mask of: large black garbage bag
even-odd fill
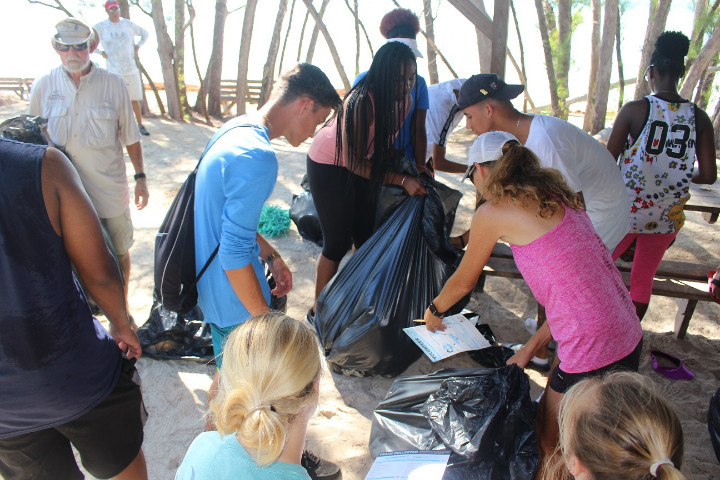
[[[496,369],[448,369],[431,374],[400,378],[394,382],[387,395],[374,411],[369,448],[374,458],[381,452],[416,449],[425,450],[451,449],[451,454],[444,480],[484,479],[496,480],[533,478],[538,464],[538,457],[534,425],[537,405],[529,398],[529,377],[518,367],[513,365]]]
[[[189,312],[185,316],[166,309],[157,301],[152,308],[148,321],[137,330],[137,334],[143,349],[143,354],[151,357],[168,359],[194,357],[210,360],[213,356],[212,340],[209,326],[203,323],[203,313],[197,305]]]
[[[293,195],[290,211],[290,217],[296,226],[300,235],[304,238],[311,241],[321,247],[323,246],[323,236],[321,227],[317,212],[312,195],[310,191],[305,191],[298,195]]]
[[[507,360],[515,354],[513,350],[507,347],[498,345],[494,333],[489,325],[485,324],[477,324],[476,328],[492,346],[485,348],[468,352],[471,358],[483,366],[489,368],[498,368],[506,365]]]
[[[413,320],[422,317],[427,306],[437,295],[447,279],[456,269],[455,263],[446,263],[433,253],[423,233],[424,217],[439,198],[430,195],[421,197],[407,197],[389,218],[352,257],[325,288],[318,299],[315,326],[329,364],[334,371],[347,375],[366,376],[393,376],[399,374],[421,355],[421,351],[403,331],[405,327],[414,326]],[[458,313],[467,302],[466,298],[452,309]],[[455,250],[454,261],[458,262],[459,256]]]
[[[720,389],[718,389],[713,396],[711,400],[708,412],[708,427],[715,455],[720,463]]]
[[[23,114],[6,120],[0,124],[0,135],[5,138],[25,143],[41,145],[48,145],[47,138],[43,136],[43,131],[47,125],[47,120],[40,117]]]

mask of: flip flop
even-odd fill
[[[695,377],[695,374],[693,373],[685,367],[680,359],[661,351],[655,350],[650,350],[649,353],[652,358],[652,366],[655,371],[673,380],[689,380]],[[669,363],[674,366],[665,366],[659,364],[658,359],[664,360],[666,364]]]

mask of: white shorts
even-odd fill
[[[143,97],[142,92],[142,87],[141,78],[139,73],[135,73],[131,74],[122,76],[126,84],[129,93],[130,101],[141,101]]]

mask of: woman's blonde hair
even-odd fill
[[[514,203],[519,205],[528,198],[538,202],[538,214],[543,218],[550,218],[562,207],[561,202],[570,208],[577,210],[585,209],[583,203],[579,196],[568,186],[562,174],[556,169],[541,167],[538,159],[532,151],[515,141],[509,141],[503,145],[501,158],[496,161],[486,163],[481,165],[489,168],[489,174],[485,181],[484,189],[494,198],[494,203],[498,202],[504,197],[510,197]]]
[[[583,380],[569,389],[562,400],[559,413],[560,442],[558,447],[562,455],[556,455],[557,461],[551,470],[553,479],[570,478],[566,465],[574,455],[591,471],[594,480],[642,479],[677,480],[686,478],[678,469],[682,466],[684,443],[681,425],[677,415],[666,400],[657,393],[651,381],[639,374],[630,372],[618,372],[606,376]]]
[[[322,369],[317,342],[313,333],[302,323],[277,312],[258,315],[242,324],[231,333],[225,346],[217,396],[210,404],[210,410],[220,434],[236,434],[239,442],[254,459],[258,465],[266,465],[276,461],[285,446],[288,427],[295,417],[316,399],[317,391],[314,385]]]

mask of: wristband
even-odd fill
[[[404,176],[401,182],[401,187],[405,188],[404,187],[404,182],[406,181],[407,177],[408,176]]]
[[[433,303],[432,301],[428,307],[428,308],[433,315],[439,318],[443,318],[445,313],[446,312],[439,312],[433,301]]]
[[[264,259],[265,263],[270,264],[275,258],[280,257],[280,254],[278,252],[274,252],[272,253]]]
[[[136,180],[144,178],[146,178],[146,174],[142,172],[141,173],[137,173],[134,175],[134,179]]]

